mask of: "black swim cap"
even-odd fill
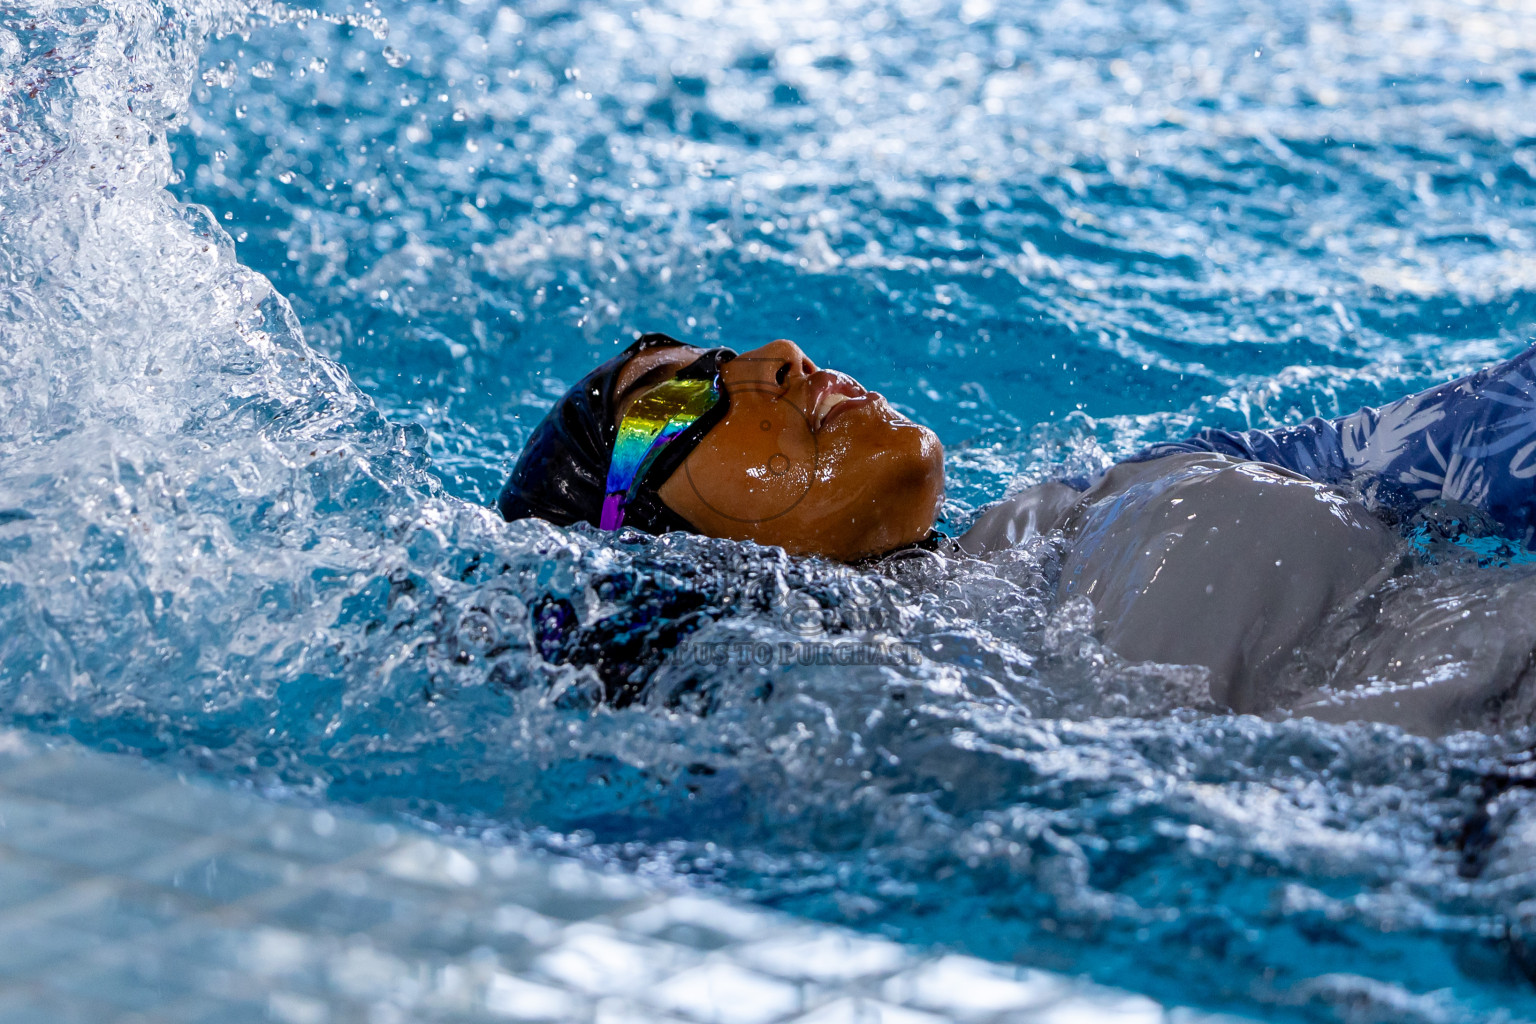
[[[614,421],[616,383],[623,368],[634,355],[655,348],[686,344],[662,333],[645,334],[622,352],[599,366],[566,392],[531,434],[497,501],[497,508],[508,522],[536,516],[562,527],[582,521],[599,526],[608,468],[618,427]],[[663,503],[655,492],[727,410],[728,401],[722,400],[714,409],[667,446],[644,477],[639,492],[625,507],[624,524],[657,534],[673,530],[696,532],[693,526]],[[712,377],[721,363],[737,355],[732,349],[722,347],[707,350],[702,357],[678,372],[679,377]]]

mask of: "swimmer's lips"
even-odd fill
[[[819,432],[835,419],[851,410],[867,407],[883,401],[883,396],[876,392],[869,392],[851,378],[834,371],[818,371],[812,378],[812,398],[810,408],[810,418],[814,424],[814,429]]]

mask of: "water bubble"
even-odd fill
[[[382,51],[382,56],[388,65],[394,68],[403,68],[411,59],[410,55],[399,50],[392,46],[385,46]]]
[[[260,79],[269,79],[273,77],[275,70],[273,63],[268,60],[262,60],[253,65],[250,71],[252,77]]]
[[[207,86],[214,87],[229,88],[235,80],[237,69],[233,62],[222,61],[215,67],[205,70],[202,76],[202,80]]]

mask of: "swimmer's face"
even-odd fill
[[[792,342],[779,339],[723,364],[720,377],[730,409],[658,490],[661,499],[703,534],[780,546],[791,552],[848,560],[888,551],[921,539],[931,531],[943,496],[942,448],[933,432],[894,411],[878,393],[868,392],[847,375],[820,369]],[[639,353],[626,365],[617,382],[619,417],[635,396],[697,359],[699,348],[671,347]]]

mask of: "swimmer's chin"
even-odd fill
[[[880,556],[925,540],[931,535],[942,507],[945,491],[943,449],[936,435],[927,428],[903,418],[900,425],[909,437],[902,440],[915,446],[916,451],[897,461],[901,468],[888,476],[879,492],[870,497],[869,504],[875,520],[861,550],[841,555],[843,561],[853,561]]]

